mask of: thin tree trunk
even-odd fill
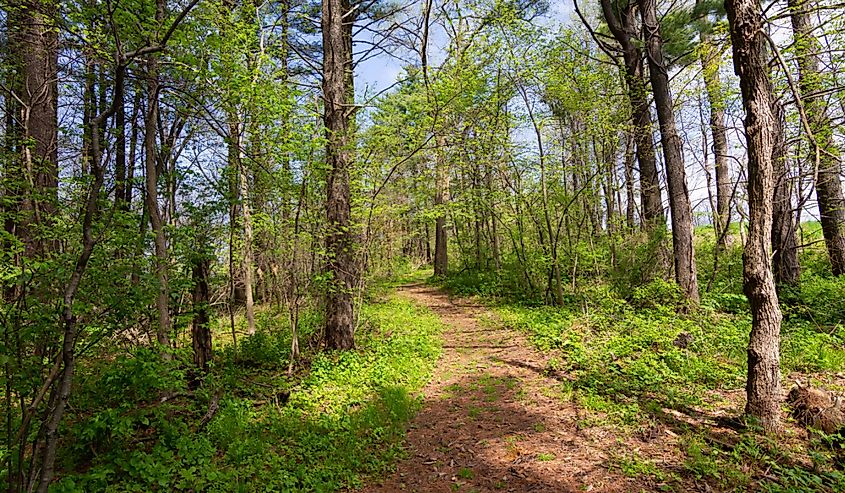
[[[159,78],[158,59],[157,54],[150,54],[147,60],[147,97],[148,105],[145,121],[145,138],[146,202],[152,230],[155,237],[155,268],[158,285],[158,292],[156,298],[156,303],[158,314],[158,325],[156,331],[157,343],[165,348],[169,347],[169,335],[171,324],[169,309],[168,265],[166,240],[158,198],[158,174],[156,142],[158,115]],[[164,17],[164,0],[156,0],[156,22],[160,24]],[[169,359],[169,352],[165,351],[163,355]]]
[[[243,224],[242,268],[245,297],[245,308],[247,323],[247,333],[252,336],[256,331],[253,292],[253,274],[254,264],[252,251],[253,231],[249,194],[249,178],[244,163],[240,127],[236,123],[232,128],[233,136],[237,151],[237,167],[239,175],[239,183],[241,204],[241,216]]]
[[[779,430],[781,393],[779,348],[781,315],[770,260],[771,233],[775,180],[773,155],[782,133],[781,121],[775,113],[764,28],[764,17],[759,0],[725,0],[733,45],[735,72],[739,75],[744,107],[746,111],[745,127],[748,151],[748,173],[749,229],[744,254],[744,291],[749,300],[752,313],[752,327],[748,349],[748,369],[746,413],[757,419],[765,431],[774,432]]]
[[[125,188],[125,206],[127,210],[131,209],[133,194],[133,186],[137,153],[138,141],[138,120],[142,111],[141,107],[142,95],[141,91],[136,90],[134,98],[132,116],[130,124],[131,128],[130,137],[127,175],[126,180],[127,184]]]
[[[194,252],[192,271],[193,286],[192,299],[193,317],[191,327],[191,335],[193,351],[193,361],[195,366],[202,371],[206,371],[212,358],[212,335],[209,327],[210,317],[209,304],[210,300],[208,279],[209,275],[209,260],[203,250],[207,246],[199,245],[200,252]]]
[[[648,56],[649,73],[660,125],[661,140],[666,164],[667,181],[672,219],[672,234],[675,268],[675,278],[689,302],[695,303],[699,302],[699,294],[694,253],[691,205],[686,180],[682,144],[676,128],[673,102],[669,84],[669,77],[663,57],[663,43],[660,35],[655,0],[641,0],[641,13]]]
[[[789,175],[785,151],[785,144],[782,132],[775,136],[772,153],[772,164],[774,176],[772,231],[773,265],[775,282],[778,287],[796,285],[800,277],[800,265],[798,257],[796,218],[792,202],[793,186],[794,181]],[[784,124],[784,112],[780,102],[774,101],[772,111],[782,128]]]
[[[714,227],[717,240],[717,248],[722,249],[728,245],[727,229],[730,223],[730,205],[732,189],[730,178],[728,162],[729,156],[727,144],[727,129],[725,123],[725,103],[719,73],[721,65],[720,55],[715,49],[708,33],[701,32],[701,41],[700,60],[705,88],[710,108],[709,125],[712,137],[715,160],[716,192],[716,212],[714,216]]]
[[[834,140],[834,130],[823,92],[829,85],[825,83],[830,77],[822,71],[820,56],[822,48],[814,33],[815,26],[811,14],[818,2],[812,0],[788,0],[794,36],[796,56],[798,63],[800,92],[809,126],[813,134],[810,140],[811,149],[816,161],[817,177],[815,185],[820,214],[821,224],[833,274],[838,276],[845,273],[845,200],[840,179],[841,170],[840,151]]]
[[[439,134],[436,139],[437,147],[435,154],[435,193],[434,204],[437,211],[435,222],[434,276],[446,276],[448,271],[448,232],[446,226],[446,208],[450,199],[450,177],[449,170],[445,155],[445,139]]]
[[[115,92],[115,97],[119,97],[120,101],[115,101],[116,108],[114,120],[115,132],[116,136],[115,143],[115,188],[114,197],[115,205],[121,210],[129,210],[127,199],[127,172],[126,149],[126,116],[125,112],[124,89]]]
[[[630,136],[626,136],[626,147],[624,159],[624,171],[626,198],[626,205],[625,214],[627,226],[632,232],[636,225],[636,206],[634,176],[633,172],[635,155],[632,149],[634,146],[633,138]]]

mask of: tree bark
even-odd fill
[[[725,123],[725,104],[719,72],[721,65],[719,55],[713,47],[709,34],[703,32],[700,34],[701,40],[700,61],[705,88],[710,109],[709,125],[713,141],[713,150],[715,158],[716,193],[716,210],[714,216],[714,228],[717,240],[717,248],[724,249],[728,243],[728,237],[727,230],[730,224],[730,212],[732,189],[730,178],[728,162],[729,156],[727,144],[727,131]]]
[[[13,94],[9,99],[11,128],[5,129],[10,141],[12,154],[5,175],[7,182],[6,195],[16,203],[13,207],[20,213],[17,220],[12,220],[6,227],[24,243],[24,255],[31,258],[43,256],[55,250],[57,245],[54,241],[40,239],[39,228],[47,227],[51,216],[55,214],[58,197],[58,115],[57,111],[58,95],[57,74],[58,52],[58,33],[49,16],[52,3],[48,0],[26,0],[8,10],[8,35],[9,63],[12,68],[9,86]]]
[[[810,144],[817,168],[817,177],[815,185],[823,234],[829,257],[833,274],[838,276],[845,273],[845,199],[840,178],[841,170],[840,151],[834,141],[834,130],[823,92],[828,86],[828,75],[824,74],[821,68],[820,55],[822,48],[814,33],[815,26],[811,14],[817,3],[813,0],[788,0],[795,44],[795,50],[799,71],[799,86],[808,125],[813,134]]]
[[[631,151],[634,146],[633,137],[626,135],[625,138],[624,174],[626,197],[626,205],[625,212],[626,224],[629,230],[633,231],[636,225],[636,202],[635,195],[634,172],[633,174],[635,154]]]
[[[689,301],[696,304],[699,300],[699,294],[694,253],[691,205],[686,180],[682,144],[676,128],[673,103],[666,64],[663,57],[663,42],[660,34],[655,0],[641,0],[641,13],[648,57],[649,73],[660,125],[661,140],[666,164],[667,184],[669,192],[676,281]]]
[[[772,163],[775,182],[773,200],[772,233],[773,264],[775,283],[778,288],[797,284],[800,277],[800,265],[798,257],[797,230],[794,210],[792,202],[793,180],[789,175],[786,158],[786,150],[782,131],[775,138],[772,154]],[[773,112],[774,116],[783,128],[784,122],[784,111],[779,101],[773,101]]]
[[[610,30],[622,49],[628,98],[631,106],[634,138],[636,145],[636,154],[639,167],[643,222],[643,227],[647,229],[665,226],[665,217],[662,203],[659,178],[653,140],[652,124],[643,71],[642,52],[637,37],[636,7],[634,2],[625,3],[618,15],[611,0],[601,0],[603,14]]]
[[[435,236],[434,269],[435,276],[446,276],[448,272],[448,232],[446,226],[446,208],[450,199],[450,179],[449,170],[445,155],[445,138],[438,136],[436,140],[437,146],[435,153],[435,191],[434,204],[437,210],[437,215],[435,221]]]
[[[115,91],[115,97],[121,98],[115,102],[116,108],[114,120],[115,132],[116,136],[115,141],[115,184],[114,201],[119,210],[129,211],[129,204],[127,198],[127,188],[131,186],[127,181],[126,140],[126,115],[125,110],[124,91],[122,87],[120,91]]]
[[[192,299],[193,316],[191,330],[193,353],[193,361],[196,367],[204,372],[208,367],[208,363],[212,358],[212,337],[209,325],[210,320],[209,307],[210,300],[208,279],[209,275],[209,260],[201,251],[196,253],[193,259],[192,272],[193,289]],[[205,245],[200,245],[201,250]]]
[[[158,55],[154,53],[147,57],[147,99],[148,103],[144,130],[146,185],[146,200],[151,228],[155,237],[155,267],[158,284],[156,303],[158,314],[158,326],[156,332],[157,343],[164,347],[169,347],[169,335],[171,324],[169,308],[168,266],[167,247],[161,212],[158,201],[158,159],[156,143],[159,101],[159,80]],[[159,25],[164,19],[165,0],[156,0],[156,21]],[[165,352],[165,358],[169,357],[169,353]]]
[[[328,348],[340,350],[351,349],[354,345],[354,319],[352,293],[355,276],[354,240],[352,232],[349,171],[353,164],[353,126],[349,123],[354,111],[354,93],[352,83],[351,25],[354,17],[348,0],[322,0],[323,69],[324,123],[326,129],[327,191],[327,225],[326,240],[328,256],[328,270],[331,276],[328,288],[326,327],[326,343]]]
[[[759,0],[726,0],[725,4],[728,16],[733,47],[735,72],[739,76],[744,108],[746,112],[745,127],[748,151],[748,173],[749,229],[743,257],[744,269],[744,291],[749,300],[752,313],[752,327],[748,348],[748,369],[746,414],[758,420],[765,432],[774,432],[779,429],[781,392],[779,347],[781,316],[770,260],[771,233],[775,179],[773,157],[783,127],[775,112],[769,68],[763,12]]]
[[[249,178],[244,163],[241,139],[240,128],[236,125],[234,129],[236,133],[235,141],[238,148],[238,156],[237,163],[239,175],[239,181],[241,204],[241,211],[243,227],[242,263],[245,298],[245,309],[247,321],[247,333],[252,336],[256,331],[253,294],[254,288],[253,273],[254,265],[252,249],[253,237],[253,231],[249,193]]]

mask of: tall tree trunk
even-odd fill
[[[253,237],[253,229],[251,217],[249,178],[244,162],[243,155],[241,126],[236,123],[230,126],[231,139],[233,139],[233,144],[236,148],[235,153],[237,157],[236,163],[238,175],[241,216],[243,231],[242,262],[243,285],[245,296],[245,310],[247,322],[247,333],[252,336],[256,331],[253,293],[254,289],[253,274],[254,265],[252,249]]]
[[[625,3],[618,15],[611,0],[601,0],[603,14],[612,34],[622,48],[628,97],[631,105],[634,137],[636,144],[636,153],[640,175],[643,227],[648,229],[665,227],[665,218],[662,203],[659,178],[653,140],[652,124],[643,71],[642,54],[636,34],[640,31],[637,27],[636,8],[634,2]]]
[[[764,28],[764,17],[759,0],[726,0],[725,4],[728,16],[733,46],[735,72],[739,76],[743,102],[746,111],[745,128],[748,151],[748,174],[749,228],[744,253],[744,291],[749,300],[752,313],[752,327],[748,349],[748,369],[746,413],[757,419],[766,432],[779,430],[781,393],[779,348],[781,315],[770,260],[771,231],[775,180],[773,155],[782,131],[781,122],[775,113]]]
[[[169,347],[169,335],[171,324],[169,309],[168,265],[166,238],[158,198],[158,158],[156,144],[159,101],[159,81],[158,54],[152,54],[147,57],[147,110],[144,130],[146,185],[146,200],[151,228],[154,234],[155,271],[158,283],[158,290],[156,300],[158,315],[158,326],[156,332],[157,342],[164,347]],[[164,19],[165,0],[156,0],[156,21],[159,25]],[[169,353],[165,352],[165,358],[169,357]]]
[[[8,183],[6,195],[17,203],[18,219],[13,221],[13,234],[24,243],[24,255],[31,258],[46,255],[57,248],[55,242],[41,239],[38,229],[49,226],[50,217],[55,214],[58,197],[58,133],[57,92],[58,32],[49,17],[54,6],[50,0],[26,0],[8,9],[8,47],[12,71],[9,87],[13,93],[10,105],[12,124],[6,131],[14,148],[5,175]]]
[[[437,145],[435,152],[435,191],[434,204],[437,211],[435,222],[434,276],[446,276],[448,271],[448,232],[446,226],[446,220],[447,216],[446,209],[450,199],[450,176],[449,169],[445,154],[445,138],[438,134],[436,139]]]
[[[819,206],[821,223],[833,274],[838,276],[845,273],[845,200],[840,179],[841,170],[840,151],[834,141],[834,130],[823,91],[827,88],[830,77],[822,71],[820,56],[822,48],[814,33],[815,26],[811,15],[817,3],[815,0],[788,0],[799,71],[799,84],[808,126],[812,132],[811,147],[817,168],[816,193]]]
[[[115,141],[115,184],[114,201],[118,209],[123,210],[129,210],[129,205],[127,199],[127,172],[126,149],[126,119],[124,95],[123,88],[119,91],[115,91],[115,96],[119,96],[120,100],[115,101],[116,108],[114,120],[115,132],[116,136]]]
[[[131,130],[130,135],[128,162],[126,180],[127,184],[125,188],[125,206],[127,210],[131,209],[133,196],[133,186],[137,153],[139,132],[138,120],[142,112],[142,91],[136,90],[134,95],[132,115],[130,123]]]
[[[354,95],[352,80],[351,28],[354,17],[348,0],[322,0],[323,69],[324,123],[326,129],[327,187],[327,228],[326,239],[328,255],[328,269],[332,277],[328,288],[326,327],[326,343],[329,348],[343,350],[354,347],[354,319],[352,293],[355,275],[354,241],[351,218],[350,183],[349,171],[353,164],[353,127],[350,123],[353,112]]]
[[[686,182],[682,143],[677,131],[667,69],[663,56],[663,43],[660,35],[657,15],[656,0],[641,0],[641,13],[648,56],[649,73],[660,125],[661,140],[666,164],[667,181],[672,219],[672,233],[676,280],[687,299],[693,303],[699,302],[699,294],[694,253],[691,202]]]
[[[713,150],[715,158],[716,192],[716,212],[714,216],[714,228],[717,240],[717,247],[721,249],[727,246],[728,240],[727,230],[730,223],[730,206],[732,191],[728,164],[727,129],[725,123],[725,103],[719,73],[721,65],[720,55],[715,49],[708,33],[702,32],[700,35],[701,39],[700,60],[705,88],[710,108],[709,125],[713,141]]]
[[[501,270],[501,260],[497,213],[496,206],[496,192],[493,177],[494,171],[494,166],[487,166],[485,179],[488,197],[488,203],[490,218],[490,223],[489,227],[491,254],[493,258],[494,266],[496,271]]]
[[[798,283],[800,276],[800,266],[798,256],[797,232],[795,216],[792,200],[794,181],[789,175],[786,157],[786,151],[783,133],[779,132],[775,137],[772,155],[772,162],[774,177],[772,228],[772,239],[774,279],[777,287],[794,285]],[[784,125],[784,110],[779,101],[774,101],[772,111],[782,129]]]

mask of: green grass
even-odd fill
[[[357,350],[343,353],[319,353],[312,355],[309,371],[290,378],[285,375],[286,363],[283,351],[266,349],[259,361],[225,352],[208,381],[193,397],[176,397],[160,404],[158,397],[164,393],[184,393],[185,373],[181,362],[165,363],[148,351],[112,360],[103,375],[93,366],[82,376],[75,408],[89,410],[74,415],[70,433],[75,443],[61,459],[63,472],[51,492],[202,491],[208,492],[331,491],[359,486],[365,477],[383,473],[404,453],[401,446],[407,422],[420,406],[416,394],[427,381],[440,353],[441,322],[432,312],[395,297],[379,302],[371,302],[362,309],[363,326],[356,335]],[[206,427],[198,427],[213,394],[221,394],[219,411]],[[266,333],[260,341],[243,340],[240,351],[258,349],[282,335]],[[268,363],[273,356],[280,358],[274,367]],[[286,403],[281,393],[290,392]]]
[[[738,243],[721,254],[719,269],[714,277],[712,229],[702,228],[696,237],[702,304],[685,315],[678,314],[685,305],[676,284],[658,280],[645,283],[612,267],[601,244],[594,250],[593,275],[574,283],[565,279],[564,306],[548,306],[541,293],[526,291],[514,294],[517,285],[512,280],[520,274],[463,271],[438,283],[455,294],[478,296],[497,316],[501,323],[525,333],[539,350],[550,353],[547,370],[567,375],[556,392],[560,400],[573,401],[586,411],[579,426],[610,426],[624,436],[652,423],[660,423],[681,437],[684,475],[725,490],[802,491],[845,491],[845,477],[835,464],[842,465],[843,455],[818,440],[808,442],[792,436],[770,441],[749,430],[738,432],[738,444],[721,447],[711,441],[709,424],[692,425],[673,416],[674,411],[692,417],[718,408],[721,414],[740,418],[742,403],[724,400],[725,391],[742,392],[746,376],[746,348],[752,320],[742,288],[742,250]],[[832,277],[822,245],[801,252],[802,282],[782,291],[781,370],[787,390],[790,384],[786,379],[793,372],[819,377],[845,371],[845,280]],[[677,470],[662,470],[659,464],[635,455],[617,456],[616,465],[626,474],[671,483],[676,480]],[[818,225],[804,224],[805,239],[818,237]],[[633,252],[626,262],[636,263],[640,250]],[[712,275],[711,291],[703,292]],[[564,273],[572,268],[564,258]]]

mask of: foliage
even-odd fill
[[[752,430],[741,432],[739,444],[727,450],[712,445],[704,429],[673,421],[670,412],[695,415],[703,410],[726,406],[720,395],[742,390],[746,379],[746,344],[752,321],[745,297],[736,291],[736,271],[726,268],[741,252],[735,248],[722,253],[722,267],[713,282],[713,290],[705,295],[700,308],[689,310],[675,283],[657,279],[636,286],[601,279],[566,290],[563,306],[544,306],[524,292],[513,294],[513,286],[502,284],[508,273],[462,272],[436,282],[456,294],[478,296],[493,307],[499,322],[526,333],[539,350],[550,353],[547,371],[566,376],[560,398],[571,399],[588,411],[580,424],[584,426],[608,425],[632,431],[655,422],[663,423],[686,437],[684,473],[727,490],[757,484],[763,491],[828,491],[844,481],[839,472],[831,468],[837,461],[835,454],[826,453],[830,445],[808,444],[806,450],[794,450],[771,440],[759,444],[759,436]],[[783,302],[787,314],[781,336],[782,374],[823,375],[845,369],[845,354],[837,305],[838,279],[805,274],[792,296]],[[613,462],[624,473],[671,483],[675,475],[638,456],[618,456]],[[697,232],[701,265],[711,252],[712,230],[702,229]],[[796,462],[796,456],[812,453],[818,470],[810,470]],[[772,470],[776,481],[755,476],[765,470]],[[610,248],[610,244],[599,244],[597,250]],[[824,324],[809,321],[819,318]]]
[[[73,416],[67,452],[62,458],[66,473],[50,491],[66,492],[87,491],[147,491],[151,488],[169,491],[330,491],[358,485],[364,476],[383,472],[402,454],[401,443],[405,425],[419,406],[415,394],[427,380],[440,351],[440,322],[433,314],[406,301],[392,298],[365,306],[357,351],[341,353],[318,353],[312,357],[310,371],[291,378],[279,372],[287,357],[280,354],[290,341],[263,331],[242,341],[240,352],[260,351],[247,360],[229,351],[207,378],[207,385],[190,395],[184,393],[184,360],[162,361],[156,353],[142,348],[109,362],[98,362],[85,367],[74,407],[83,410]],[[205,428],[200,424],[214,395],[219,395],[219,411]],[[263,343],[270,343],[270,349],[259,350]]]

